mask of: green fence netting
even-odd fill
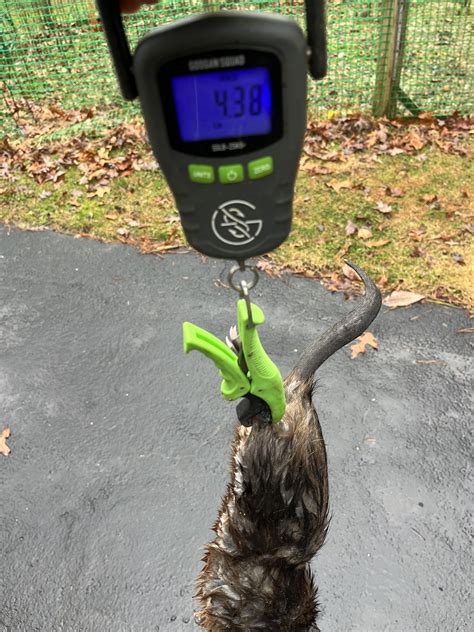
[[[329,70],[327,78],[310,87],[310,108],[318,117],[352,112],[372,112],[377,115],[409,115],[430,112],[438,116],[473,113],[473,23],[470,0],[327,0]],[[69,120],[68,128],[84,130],[120,122],[137,113],[137,106],[123,103],[118,90],[93,0],[0,0],[0,82],[2,89],[2,129],[10,133],[25,131],[19,121],[24,121],[47,103],[52,114],[71,109],[78,111],[76,127]],[[128,32],[133,42],[154,25],[170,21],[210,7],[210,1],[163,0],[154,7],[146,7],[138,13],[126,18]],[[303,24],[304,0],[287,0],[230,2],[225,0],[214,4],[214,8],[274,11],[291,16]]]

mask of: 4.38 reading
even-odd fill
[[[214,91],[215,104],[221,108],[223,117],[240,118],[248,114],[252,116],[259,116],[262,111],[262,85],[258,84],[254,84],[249,86],[243,86],[239,85],[232,87],[231,92],[227,89],[219,90]]]
[[[268,67],[262,66],[247,67],[224,69],[215,71],[192,73],[185,75],[178,75],[171,78],[171,86],[179,132],[182,141],[191,142],[234,138],[241,139],[245,137],[269,135],[272,131],[272,85]]]

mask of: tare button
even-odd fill
[[[211,165],[195,164],[188,164],[188,171],[189,177],[192,182],[201,183],[213,183],[215,179],[214,169]]]
[[[218,171],[219,179],[221,183],[228,184],[240,182],[244,179],[244,172],[242,164],[233,164],[231,165],[219,166]]]
[[[273,159],[270,155],[262,158],[252,161],[248,163],[248,172],[250,179],[257,179],[265,177],[273,173]]]

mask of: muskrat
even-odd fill
[[[317,590],[309,563],[324,543],[329,523],[328,508],[328,478],[326,449],[319,421],[312,402],[316,371],[332,354],[363,333],[376,316],[381,306],[380,292],[370,278],[355,265],[349,264],[359,275],[365,284],[365,297],[357,307],[307,348],[284,382],[287,404],[284,416],[278,424],[256,415],[251,427],[237,426],[232,446],[230,479],[214,527],[216,538],[205,547],[204,566],[197,580],[197,597],[201,610],[196,615],[196,620],[205,630],[299,632],[319,630],[316,621],[319,612]]]

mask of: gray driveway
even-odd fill
[[[199,354],[183,355],[180,324],[187,319],[223,337],[235,318],[235,295],[214,284],[225,268],[224,262],[207,261],[192,253],[155,257],[141,255],[131,248],[52,234],[0,230],[0,427],[11,426],[11,456],[0,458],[0,631],[169,632],[193,629],[193,582],[200,565],[201,547],[211,536],[210,530],[225,483],[235,406],[220,399],[218,373],[211,363]],[[322,367],[315,399],[324,431],[330,462],[332,523],[327,543],[314,564],[323,608],[323,632],[468,631],[472,605],[469,601],[471,557],[469,485],[472,480],[470,456],[472,421],[472,349],[468,334],[455,333],[470,322],[462,310],[427,304],[391,311],[385,309],[370,329],[377,337],[381,348],[351,360],[347,349],[340,352]],[[261,332],[265,346],[284,373],[288,371],[302,346],[352,307],[339,295],[331,295],[313,280],[263,278],[252,296],[268,316]]]

